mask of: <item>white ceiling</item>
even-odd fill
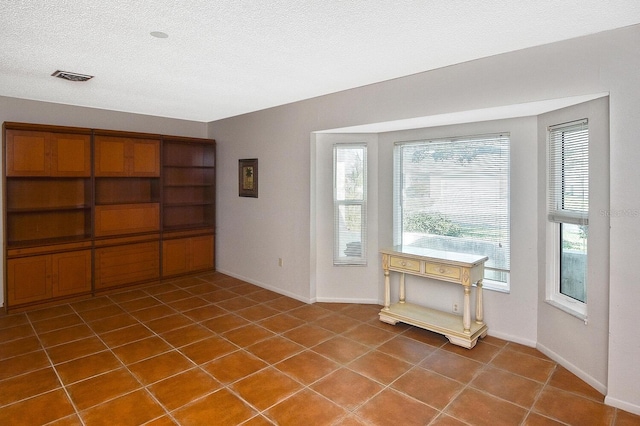
[[[105,0],[0,0],[0,95],[21,98],[206,122],[489,56],[640,23],[640,1],[634,0],[415,0],[157,0],[153,1]],[[70,82],[50,76],[57,69],[96,76],[88,82]],[[170,35],[163,39],[149,35],[156,30]]]

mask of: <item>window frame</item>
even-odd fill
[[[509,233],[509,252],[510,248],[511,199],[510,195],[511,185],[511,175],[510,170],[511,164],[511,140],[509,132],[499,132],[501,133],[483,134],[478,134],[459,137],[440,137],[433,139],[428,139],[399,141],[394,144],[393,165],[393,199],[394,203],[393,220],[393,233],[394,245],[401,245],[404,232],[403,227],[403,196],[398,189],[405,187],[403,181],[405,177],[402,169],[401,148],[408,145],[427,144],[431,142],[440,143],[453,143],[465,141],[470,141],[493,138],[506,138],[508,150],[506,169],[507,195],[506,209],[507,207],[506,217],[507,223],[506,228]],[[483,288],[495,291],[506,293],[510,293],[510,285],[511,271],[509,264],[509,269],[492,268],[485,266],[485,271],[490,270],[495,270],[504,272],[506,276],[506,281],[499,281],[488,278],[483,278]]]
[[[583,320],[587,321],[587,313],[588,303],[576,299],[561,292],[561,283],[562,279],[561,262],[563,238],[561,228],[563,224],[584,224],[588,225],[589,207],[587,207],[586,217],[578,218],[574,212],[563,213],[562,209],[552,206],[553,200],[558,201],[557,197],[564,198],[564,190],[553,186],[558,178],[552,177],[554,170],[552,143],[552,132],[564,129],[566,130],[579,125],[586,125],[587,133],[586,141],[587,178],[591,171],[589,167],[589,149],[590,139],[588,122],[587,118],[564,123],[548,126],[547,131],[547,209],[546,232],[546,243],[547,261],[545,301],[549,304],[571,315]],[[585,267],[588,272],[589,256],[587,248]],[[587,278],[588,274],[585,274],[585,295],[588,288]],[[564,150],[559,157],[564,158]]]
[[[333,266],[367,266],[367,192],[368,182],[367,159],[368,151],[366,142],[359,143],[335,143],[333,146],[333,171],[332,169],[333,182]],[[338,200],[337,193],[338,187],[337,183],[338,177],[337,163],[339,149],[353,149],[358,148],[362,149],[363,155],[362,159],[363,181],[362,199]],[[361,241],[360,256],[340,256],[340,208],[343,206],[360,206],[361,211],[360,236]]]

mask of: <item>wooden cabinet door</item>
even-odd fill
[[[156,140],[142,140],[132,139],[130,142],[130,164],[129,175],[139,177],[160,177],[160,143]]]
[[[160,273],[159,256],[159,241],[101,248],[95,250],[95,289],[102,289],[155,279],[159,278]]]
[[[189,242],[187,238],[182,239],[168,240],[163,241],[163,275],[166,276],[189,273],[187,257],[188,259],[188,250]]]
[[[127,165],[125,153],[127,146],[127,139],[114,137],[100,136],[96,136],[94,141],[95,171],[95,176],[127,176]]]
[[[50,176],[50,157],[49,134],[45,132],[14,130],[6,130],[6,176]]]
[[[52,176],[73,177],[89,177],[91,173],[90,151],[91,147],[89,135],[61,134],[53,133],[51,136],[51,164],[50,168]]]
[[[214,264],[214,246],[213,235],[208,236],[194,237],[190,239],[190,245],[189,268],[190,271],[194,271],[213,268]]]
[[[22,258],[12,259],[7,260],[7,291],[8,305],[11,306],[43,300],[52,297],[51,274],[51,255],[42,255]]]
[[[160,222],[159,203],[140,203],[136,204],[101,205],[95,207],[95,237],[109,236],[158,231],[160,227]]]
[[[84,250],[78,251],[55,254],[51,255],[52,259],[52,293],[53,297],[89,292],[91,291],[91,250]]]

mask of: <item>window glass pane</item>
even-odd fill
[[[334,265],[366,265],[366,149],[366,145],[336,144],[334,148]]]
[[[396,219],[402,222],[394,228],[400,233],[400,244],[450,251],[488,256],[484,278],[506,283],[510,266],[509,201],[509,138],[503,134],[461,139],[405,143],[397,144],[395,189],[400,207],[396,212]]]
[[[584,303],[586,302],[587,252],[587,243],[588,225],[560,224],[561,236],[560,283],[560,293]]]

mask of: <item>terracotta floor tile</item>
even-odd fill
[[[221,334],[241,327],[245,325],[249,324],[249,321],[234,314],[224,314],[224,315],[217,317],[213,319],[202,322],[201,324],[209,329],[214,332]]]
[[[47,319],[51,319],[60,316],[67,315],[75,313],[71,306],[66,304],[59,305],[45,308],[38,310],[26,312],[31,322],[36,322],[41,321]]]
[[[304,347],[285,338],[279,336],[275,336],[252,345],[246,348],[246,350],[267,362],[273,364],[281,361],[302,351]]]
[[[522,426],[556,426],[565,425],[565,424],[533,412],[530,412],[524,422]]]
[[[86,410],[80,413],[85,425],[89,426],[96,425],[139,425],[165,414],[164,409],[154,401],[152,397],[144,390],[138,390]]]
[[[213,336],[208,339],[202,340],[180,348],[180,351],[195,363],[199,365],[206,363],[227,354],[237,350],[237,347],[223,338],[217,336]]]
[[[558,365],[552,374],[548,384],[554,387],[581,395],[595,400],[602,403],[604,402],[604,396],[595,389],[563,367]]]
[[[139,289],[133,289],[135,290],[123,291],[118,293],[110,294],[108,298],[117,303],[121,303],[130,301],[141,298],[148,297],[148,293],[143,290]]]
[[[370,350],[368,347],[340,336],[338,336],[321,343],[313,347],[313,350],[333,360],[343,364],[348,363],[361,356]]]
[[[261,415],[259,415],[254,417],[243,423],[242,422],[242,426],[273,426],[273,423]]]
[[[487,344],[480,340],[478,340],[477,344],[472,350],[448,343],[443,346],[442,349],[483,363],[487,363],[491,361],[501,349],[500,347],[493,345]]]
[[[204,299],[212,303],[217,303],[226,300],[238,297],[236,293],[223,289],[219,289],[212,292],[200,296]]]
[[[526,408],[530,408],[544,386],[540,383],[499,369],[489,367],[480,372],[476,378],[472,381],[471,386],[478,389]]]
[[[171,315],[176,313],[176,311],[165,304],[160,305],[132,312],[131,315],[140,321],[144,322],[160,318],[166,316]]]
[[[89,337],[93,335],[93,331],[85,323],[76,325],[56,330],[46,333],[39,334],[40,341],[44,347],[48,347],[70,342],[76,340]]]
[[[348,415],[340,420],[336,425],[343,426],[368,426],[371,424],[360,418],[354,414],[348,414]]]
[[[483,366],[483,364],[461,356],[439,349],[429,356],[419,364],[422,367],[433,371],[463,383],[467,383],[471,381],[476,374]]]
[[[147,338],[130,343],[113,349],[113,351],[120,360],[126,364],[131,364],[154,356],[173,349],[163,340],[155,335]]]
[[[355,360],[348,365],[349,368],[363,375],[386,385],[389,384],[408,371],[413,365],[406,362],[390,356],[378,351],[372,351]]]
[[[616,413],[615,426],[636,426],[640,424],[640,415],[635,415],[631,413],[618,409]]]
[[[141,361],[128,366],[129,370],[142,384],[147,385],[151,384],[194,367],[193,363],[177,351],[170,351]]]
[[[32,323],[33,327],[37,333],[43,333],[67,327],[84,323],[83,319],[75,313],[71,313],[69,314],[60,316],[35,322]]]
[[[13,314],[5,316],[0,316],[0,329],[26,324],[30,321],[25,313],[20,313],[18,314]]]
[[[97,333],[103,333],[138,324],[138,321],[128,313],[120,314],[101,319],[96,320],[89,323],[90,327]]]
[[[275,335],[272,332],[264,328],[254,324],[249,324],[222,334],[228,340],[241,347],[246,347],[259,341],[264,340]]]
[[[0,381],[8,378],[44,368],[50,367],[50,362],[44,350],[40,350],[5,359],[0,361]]]
[[[411,363],[417,363],[421,361],[429,355],[436,349],[431,346],[426,344],[403,336],[397,336],[375,348],[379,351]]]
[[[328,302],[316,302],[315,305],[333,312],[338,313],[343,310],[354,305],[353,303]]]
[[[309,385],[339,368],[338,364],[310,350],[306,350],[275,365],[276,368],[303,383]]]
[[[124,310],[119,306],[115,304],[111,304],[95,309],[85,311],[78,313],[85,321],[89,322],[110,317],[116,315],[124,313]]]
[[[458,420],[454,418],[444,414],[440,414],[433,422],[428,425],[433,426],[466,426],[469,424]]]
[[[242,398],[260,410],[264,410],[268,408],[301,389],[302,386],[286,375],[273,368],[262,370],[231,385],[232,388],[242,396]]]
[[[6,359],[12,357],[43,349],[38,338],[34,336],[30,336],[30,337],[14,340],[4,343],[0,345],[0,360]]]
[[[209,373],[222,383],[227,384],[234,382],[252,374],[268,366],[268,364],[251,354],[243,350],[240,350],[224,356],[202,366]]]
[[[22,425],[39,425],[46,424],[71,415],[75,412],[74,408],[62,389],[58,389],[51,392],[45,393],[29,399],[7,406],[0,408],[0,424],[7,425],[14,425],[16,419],[20,419]]]
[[[73,415],[62,418],[55,421],[47,424],[47,426],[84,426],[81,421],[77,414],[73,414]]]
[[[335,336],[336,334],[327,330],[312,324],[305,324],[282,334],[283,336],[293,341],[306,347],[313,347]]]
[[[346,337],[365,345],[376,347],[390,340],[396,336],[395,334],[373,326],[366,324],[361,324],[341,334]]]
[[[271,317],[280,313],[280,312],[272,308],[268,307],[264,305],[255,305],[247,308],[236,311],[236,314],[248,320],[253,322],[262,320]]]
[[[331,311],[325,309],[315,305],[307,304],[297,308],[289,311],[288,313],[291,315],[308,322],[312,322],[317,320],[323,317],[331,314]]]
[[[168,316],[145,322],[145,325],[154,332],[158,334],[164,333],[166,332],[193,324],[193,321],[182,314],[176,313]]]
[[[61,387],[61,384],[53,368],[46,368],[30,372],[23,375],[11,377],[0,382],[0,406],[10,404],[21,400],[30,398],[44,392],[48,392]]]
[[[170,411],[172,411],[189,403],[205,395],[212,393],[220,388],[220,384],[214,379],[199,368],[195,368],[180,373],[149,386],[149,389],[160,402]]]
[[[70,306],[77,312],[81,312],[106,307],[114,304],[114,302],[104,295],[100,297],[95,297],[80,301],[71,303]]]
[[[215,285],[205,282],[199,281],[199,283],[185,288],[184,289],[193,295],[201,295],[205,294],[210,293],[218,289]]]
[[[464,385],[458,382],[428,370],[419,367],[415,367],[409,371],[392,384],[393,389],[411,396],[439,410],[443,410],[456,395],[462,390]]]
[[[343,315],[337,314],[330,315],[324,316],[311,323],[313,324],[338,334],[349,330],[361,324],[359,321],[354,321],[354,319]]]
[[[121,369],[111,371],[99,376],[95,376],[80,382],[67,386],[68,393],[80,411],[131,392],[141,387],[140,383],[136,380],[134,376],[122,367]]]
[[[374,425],[400,425],[404,426],[423,425],[427,424],[438,415],[438,411],[414,399],[410,398],[392,390],[385,390],[369,401],[356,411],[356,414]]]
[[[527,414],[527,410],[523,408],[487,394],[473,389],[467,388],[445,409],[444,413],[463,421],[480,426],[508,426],[517,425],[521,423]]]
[[[7,328],[0,329],[0,344],[10,341],[35,335],[31,324],[23,324]]]
[[[47,348],[46,350],[51,360],[54,364],[58,364],[95,353],[103,351],[107,349],[100,339],[94,336]]]
[[[533,411],[571,425],[600,424],[605,425],[609,425],[613,419],[615,414],[615,409],[587,398],[551,387],[546,387],[533,407]]]
[[[246,295],[260,290],[261,288],[255,285],[244,282],[241,284],[230,288],[232,289],[230,290],[240,295]]]
[[[104,351],[56,365],[56,369],[60,378],[65,385],[73,383],[106,372],[123,367],[120,361],[113,355],[111,351]]]
[[[100,334],[100,338],[110,347],[113,348],[137,341],[151,336],[154,334],[148,328],[138,323],[133,325]]]
[[[153,297],[146,295],[146,293],[141,293],[145,296],[126,301],[119,302],[119,306],[126,312],[133,312],[154,307],[160,305],[161,303],[160,301]]]
[[[382,307],[383,306],[372,304],[351,304],[351,305],[342,310],[341,313],[350,317],[358,320],[363,322],[367,322],[379,318],[379,313]]]
[[[194,307],[194,309],[188,310],[183,312],[183,314],[191,319],[196,322],[200,322],[209,320],[227,314],[227,311],[215,305],[206,305],[199,307]]]
[[[281,313],[270,317],[259,322],[259,325],[275,333],[283,333],[290,330],[302,325],[306,323],[304,321],[286,314]]]
[[[236,295],[236,297],[227,299],[216,303],[216,305],[228,311],[236,312],[243,309],[255,306],[255,301],[243,296]]]
[[[330,425],[340,418],[348,414],[345,410],[315,393],[308,390],[304,390],[299,392],[268,410],[266,415],[279,425]]]
[[[448,339],[442,335],[426,330],[415,327],[410,327],[402,334],[406,337],[414,339],[432,346],[439,347],[443,346],[444,344],[448,343]]]
[[[496,356],[490,363],[492,365],[537,381],[542,383],[546,382],[555,367],[555,363],[547,360],[518,351],[511,350],[507,347],[499,353]]]
[[[214,333],[208,329],[198,324],[191,324],[184,327],[169,331],[161,334],[161,337],[171,345],[177,348],[212,337]]]
[[[215,419],[216,426],[236,426],[256,415],[256,411],[250,407],[243,401],[226,389],[221,389],[179,409],[172,413],[174,417],[182,426],[198,426],[211,424],[212,419]]]
[[[144,290],[146,293],[154,296],[160,294],[164,293],[178,290],[180,288],[175,285],[169,282],[164,282],[162,283],[156,284],[152,286],[145,287]]]
[[[383,386],[376,382],[346,368],[343,368],[335,371],[311,386],[310,388],[323,395],[340,406],[352,411],[370,399],[382,390]]]
[[[534,348],[513,342],[507,342],[506,347],[510,350],[518,352],[532,356],[549,361],[551,360],[545,355],[541,352]]]
[[[192,296],[187,298],[167,303],[167,305],[179,312],[182,312],[190,310],[201,307],[207,306],[211,303],[199,297]]]
[[[175,290],[157,294],[154,297],[163,302],[167,303],[188,298],[192,296],[192,294],[184,290],[180,289]]]
[[[283,295],[270,290],[264,289],[260,289],[245,296],[259,303],[263,303],[283,297]]]
[[[282,312],[286,312],[297,308],[305,305],[305,303],[288,297],[284,297],[276,299],[266,302],[265,301],[265,305]]]

